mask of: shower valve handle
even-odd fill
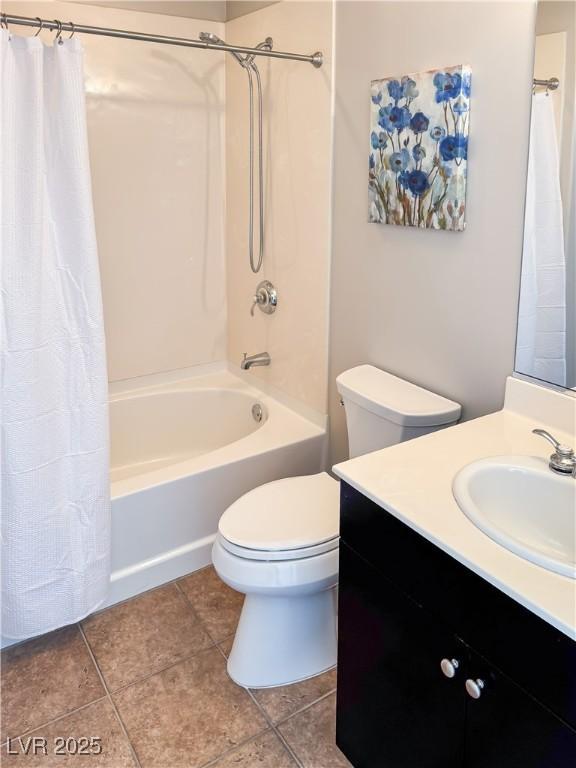
[[[262,307],[266,304],[268,300],[266,292],[262,289],[259,289],[253,297],[253,301],[250,312],[251,316],[254,316],[255,308],[258,305]]]
[[[250,312],[251,316],[254,316],[255,308],[258,305],[263,313],[267,314],[272,314],[276,309],[278,301],[278,295],[276,289],[272,283],[267,280],[263,280],[258,284],[255,295],[254,293],[252,306]]]

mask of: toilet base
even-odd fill
[[[336,664],[337,650],[336,587],[324,591],[294,596],[273,596],[258,594],[247,594],[245,600],[228,663],[228,674],[239,685],[252,688],[271,687],[286,685],[320,674]]]

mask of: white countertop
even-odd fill
[[[546,421],[535,421],[508,409],[341,463],[334,467],[334,472],[345,481],[447,553],[540,617],[570,637],[576,640],[576,581],[533,564],[510,552],[476,528],[459,508],[452,494],[452,479],[462,467],[481,458],[500,455],[532,455],[547,461],[551,449],[546,442],[530,433],[535,426],[546,425]],[[572,444],[574,435],[555,426],[552,431],[563,443]]]

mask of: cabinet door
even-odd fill
[[[463,664],[465,649],[451,634],[437,627],[437,623],[418,606],[389,583],[342,541],[340,552],[338,702],[337,713],[337,744],[356,768],[462,768],[466,701]],[[449,679],[442,674],[440,663],[443,658],[459,660],[460,666],[454,678]]]
[[[521,689],[475,654],[471,652],[468,669],[470,680],[480,679],[484,684],[478,699],[467,697],[467,720],[465,746],[465,768],[574,768],[576,764],[576,733]]]

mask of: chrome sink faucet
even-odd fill
[[[550,457],[549,462],[549,466],[551,470],[559,474],[566,476],[570,475],[576,479],[576,457],[573,449],[567,446],[563,445],[545,430],[539,428],[531,430],[533,433],[546,439],[553,445],[555,449],[554,453]]]
[[[243,353],[243,359],[240,366],[242,370],[248,370],[252,367],[259,366],[269,366],[271,362],[271,358],[267,352],[263,352],[248,356],[246,353]]]

